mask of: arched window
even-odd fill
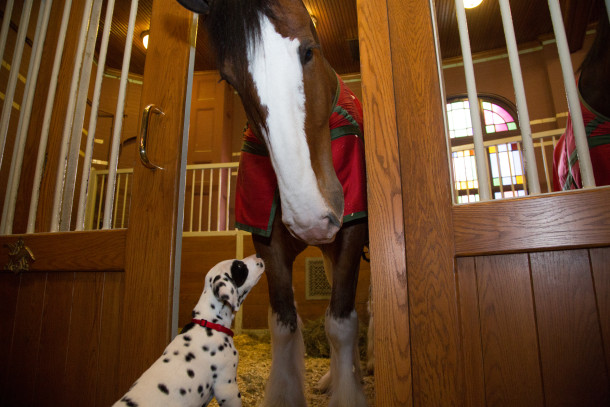
[[[516,110],[510,102],[499,97],[491,95],[479,95],[479,104],[478,108],[483,126],[483,138],[487,153],[487,166],[491,187],[492,195],[494,199],[526,195],[523,163],[521,151],[520,134]],[[453,170],[454,187],[458,203],[474,202],[479,200],[479,189],[474,158],[473,131],[470,113],[470,105],[465,94],[448,99],[447,112]]]

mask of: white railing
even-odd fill
[[[489,180],[489,188],[494,199],[530,195],[530,187],[526,173],[522,135],[518,135],[491,141],[485,141],[483,145],[486,153],[485,169]],[[475,148],[473,143],[452,147],[454,180],[454,191],[457,203],[476,202],[479,186],[474,168],[474,154],[464,153]],[[543,179],[545,188],[540,188],[542,193],[553,191],[553,150],[565,129],[555,129],[532,134],[532,157],[535,161],[542,164]],[[499,151],[501,146],[517,147],[511,151]],[[519,156],[515,159],[511,157],[512,153]]]
[[[222,163],[218,164],[187,165],[183,232],[187,235],[191,235],[221,232],[230,232],[234,230],[234,222],[233,211],[235,199],[235,189],[238,163]],[[93,170],[89,182],[85,221],[85,230],[96,230],[104,228],[104,210],[107,201],[109,170]],[[129,218],[133,169],[118,169],[116,179],[116,184],[111,191],[113,208],[110,219],[110,228],[124,228],[128,226]]]

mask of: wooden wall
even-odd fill
[[[117,335],[122,302],[123,272],[50,272],[26,274],[15,276],[9,273],[0,273],[0,307],[2,311],[0,344],[5,350],[2,354],[0,377],[0,404],[5,406],[60,405],[65,406],[80,405],[87,399],[87,405],[98,406],[109,406],[115,401],[118,393],[118,376],[120,335]]]
[[[558,405],[585,406],[602,406],[610,404],[610,380],[608,374],[610,357],[610,247],[592,249],[552,251],[458,258],[456,278],[459,292],[460,320],[466,381],[466,405],[515,406],[554,406]]]
[[[199,237],[184,236],[183,241],[179,321],[179,326],[183,326],[190,321],[192,311],[202,292],[205,274],[217,263],[223,260],[235,258],[238,248],[241,244],[233,236]],[[305,262],[307,257],[322,257],[321,251],[314,247],[310,247],[297,257],[294,267],[293,278],[297,307],[299,314],[304,321],[314,320],[324,316],[329,300],[307,300],[305,293]],[[266,275],[264,275],[247,297],[242,308],[243,329],[268,329],[267,314],[269,306],[269,302]],[[370,274],[369,263],[361,261],[360,271],[356,301],[356,309],[362,322],[366,323],[368,319],[367,305]],[[243,257],[256,253],[249,235],[244,235],[243,240]]]

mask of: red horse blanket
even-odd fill
[[[588,106],[581,96],[580,101],[593,169],[596,186],[610,185],[610,119],[596,112]],[[566,131],[561,137],[554,150],[553,171],[553,189],[557,191],[582,188],[579,166],[578,155],[576,150],[571,117],[568,116]]]
[[[338,83],[335,107],[328,122],[331,132],[331,144],[333,163],[337,176],[343,187],[344,199],[344,223],[367,216],[366,177],[363,136],[362,109],[359,101],[337,75]],[[237,180],[235,210],[237,228],[267,237],[271,235],[271,229],[279,199],[278,184],[266,147],[247,126],[244,135],[244,142],[242,148]]]

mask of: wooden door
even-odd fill
[[[184,156],[183,130],[189,61],[193,57],[190,48],[195,42],[196,20],[173,0],[154,0],[150,30],[151,39],[146,61],[140,111],[148,104],[156,104],[166,115],[151,117],[148,136],[148,157],[164,169],[152,171],[139,164],[135,167],[129,227],[125,229],[88,232],[44,233],[4,236],[0,238],[2,265],[8,261],[9,246],[21,239],[36,257],[29,269],[18,274],[8,271],[0,272],[0,344],[4,350],[0,359],[0,405],[46,405],[50,406],[89,405],[107,406],[114,402],[162,351],[170,339],[177,254],[181,237],[179,210],[181,206],[179,188]],[[49,162],[56,151],[49,145]],[[49,193],[44,185],[40,194]]]
[[[230,161],[231,147],[230,123],[232,115],[231,90],[226,82],[222,81],[218,72],[200,72],[195,74],[193,80],[191,112],[189,128],[188,164],[201,164],[225,162]]]
[[[450,173],[443,120],[444,102],[441,91],[433,27],[433,13],[427,1],[407,2],[399,0],[360,0],[358,4],[364,115],[366,120],[372,292],[374,300],[376,406],[555,406],[603,406],[609,404],[610,296],[610,188],[453,206]]]

